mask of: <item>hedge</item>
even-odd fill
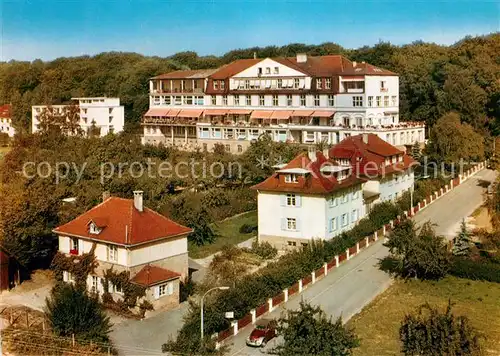
[[[482,280],[492,282],[500,283],[500,264],[487,259],[474,260],[462,258],[454,258],[451,269],[449,273],[457,277],[470,279],[473,280]]]

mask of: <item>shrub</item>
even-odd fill
[[[473,260],[459,257],[452,258],[451,268],[449,273],[457,277],[470,279],[473,280],[482,280],[492,282],[500,283],[500,264],[491,261],[486,259]]]
[[[243,234],[247,234],[251,233],[255,231],[257,231],[258,227],[257,225],[252,225],[248,224],[244,223],[246,224],[241,225],[239,229],[239,232]]]
[[[251,252],[259,256],[264,259],[271,259],[277,256],[278,252],[277,249],[268,242],[263,242],[259,243],[256,239],[252,244]]]
[[[411,314],[405,316],[399,331],[400,337],[402,344],[402,352],[406,355],[478,355],[482,352],[479,344],[480,336],[470,324],[468,318],[464,316],[455,317],[451,311],[452,306],[450,301],[445,313],[441,313],[436,309],[427,304],[421,305],[415,315]]]

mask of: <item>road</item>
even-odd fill
[[[325,277],[305,290],[302,294],[293,297],[284,305],[279,307],[268,316],[276,319],[285,309],[296,309],[302,300],[318,305],[329,315],[333,317],[342,316],[345,322],[356,314],[373,299],[391,285],[392,279],[377,267],[379,260],[387,255],[388,251],[383,245],[381,239],[375,244],[332,271]],[[470,178],[460,186],[446,194],[417,214],[414,219],[417,225],[429,220],[436,225],[436,231],[449,239],[453,237],[459,226],[462,219],[467,217],[478,207],[482,204],[484,190],[481,185],[481,181],[493,181],[497,173],[490,170],[483,170]],[[278,340],[273,340],[263,349],[250,348],[245,345],[245,340],[253,329],[250,324],[229,341],[231,348],[229,355],[261,355],[269,349],[273,348]]]

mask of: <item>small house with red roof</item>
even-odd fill
[[[384,141],[374,134],[364,134],[347,138],[326,152],[312,152],[300,154],[264,181],[252,187],[258,192],[258,227],[260,241],[266,241],[281,249],[293,248],[308,243],[313,239],[331,239],[355,226],[361,218],[365,217],[373,206],[382,201],[398,199],[402,194],[413,186],[413,177],[412,166],[416,163],[402,151]]]
[[[184,280],[188,274],[188,261],[187,236],[192,230],[173,221],[143,206],[143,191],[134,191],[134,200],[106,196],[103,202],[69,222],[54,229],[59,239],[59,251],[69,256],[86,254],[95,246],[94,252],[98,266],[87,282],[88,288],[100,294],[104,293],[103,280],[105,272],[111,268],[116,272],[129,271],[131,281],[146,288],[146,297],[156,308],[177,306],[179,302],[179,294],[180,280]],[[110,284],[108,292],[115,298],[121,298],[122,290]],[[73,278],[69,272],[63,272],[63,281],[71,282]]]

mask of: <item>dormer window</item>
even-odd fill
[[[279,67],[274,67],[274,74],[279,74]]]
[[[298,182],[298,178],[296,174],[286,174],[285,177],[285,182],[288,183],[296,183]]]
[[[96,235],[100,233],[101,231],[101,230],[95,223],[91,222],[89,226],[89,233],[92,234],[96,234]]]

